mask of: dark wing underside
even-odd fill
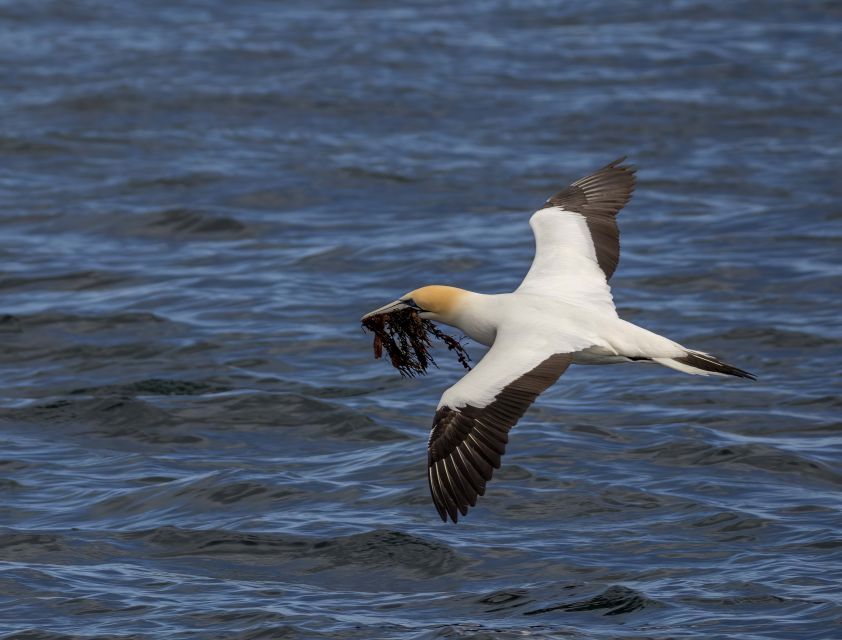
[[[477,497],[484,494],[486,482],[490,480],[494,469],[499,468],[508,440],[508,433],[540,393],[556,382],[572,360],[572,354],[556,354],[549,357],[536,367],[507,384],[494,398],[492,402],[481,408],[469,405],[456,408],[442,405],[436,413],[428,447],[428,480],[433,501],[443,521],[449,517],[456,523],[459,514],[466,515],[469,506],[475,506]]]
[[[616,221],[616,215],[630,199],[635,186],[635,168],[631,166],[621,166],[625,156],[607,165],[594,173],[575,182],[549,199],[543,207],[559,207],[567,211],[578,213],[585,217],[589,231],[592,237],[599,266],[605,274],[606,280],[610,279],[618,265],[620,252],[619,231]]]

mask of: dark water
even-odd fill
[[[432,3],[107,2],[0,2],[0,272],[2,396],[0,406],[0,632],[6,638],[842,638],[842,429],[840,425],[840,214],[842,210],[842,11],[838,2],[496,2]],[[626,152],[640,168],[638,193],[621,216],[624,254],[612,285],[624,317],[757,373],[758,383],[689,377],[654,366],[573,367],[515,429],[506,460],[479,506],[459,526],[441,524],[427,495],[425,442],[438,396],[462,371],[446,357],[428,378],[407,382],[373,357],[358,316],[423,283],[449,283],[490,293],[513,289],[528,267],[533,246],[526,218],[555,189]]]

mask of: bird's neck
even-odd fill
[[[499,321],[498,304],[499,296],[483,294],[464,290],[464,295],[460,297],[459,303],[447,315],[433,318],[438,321],[456,328],[473,340],[487,346],[491,346],[496,336]]]

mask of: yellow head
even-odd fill
[[[439,285],[432,285],[413,290],[395,301],[366,314],[364,318],[393,311],[404,308],[415,308],[422,318],[440,321],[450,325],[449,320],[453,319],[460,302],[467,292],[458,288]]]
[[[432,285],[420,288],[406,294],[402,299],[413,302],[417,307],[421,316],[433,319],[435,315],[440,319],[451,316],[466,292],[460,288],[438,285]]]

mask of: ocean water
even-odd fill
[[[840,222],[842,215],[842,10],[837,2],[429,2],[40,1],[0,3],[0,492],[0,638],[315,638],[832,639],[842,637],[842,492]],[[571,367],[520,422],[484,499],[457,525],[441,523],[429,498],[425,475],[427,436],[438,397],[463,371],[444,351],[429,376],[407,381],[373,355],[360,315],[426,283],[453,284],[487,293],[514,289],[533,255],[528,217],[552,192],[626,153],[639,168],[637,193],[620,216],[624,252],[611,286],[623,317],[756,373],[758,382],[690,377],[656,366]]]

